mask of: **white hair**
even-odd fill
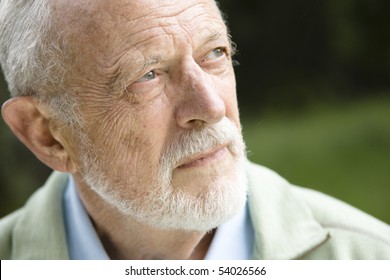
[[[80,119],[77,108],[77,102],[66,90],[64,83],[64,78],[67,66],[64,64],[65,59],[59,42],[65,38],[64,34],[55,29],[51,16],[51,7],[48,0],[0,0],[0,62],[11,96],[34,96],[46,106],[51,112],[53,117],[66,123],[74,126],[75,122],[80,125]]]

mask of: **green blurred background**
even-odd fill
[[[390,0],[301,0],[247,1],[220,0],[221,9],[227,13],[232,35],[239,49],[236,59],[241,63],[236,69],[241,116],[250,159],[273,169],[295,184],[319,190],[343,200],[385,221],[390,224],[390,15]],[[34,190],[44,182],[50,171],[42,164],[12,135],[3,122],[0,122],[0,150],[2,157],[0,164],[0,216],[20,207]],[[4,81],[0,79],[0,102],[4,102],[8,97]]]

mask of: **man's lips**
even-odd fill
[[[227,145],[223,145],[204,152],[191,157],[184,160],[177,168],[183,169],[185,168],[196,167],[206,165],[213,161],[218,159],[224,155],[227,151]]]

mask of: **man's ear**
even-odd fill
[[[6,123],[23,144],[27,146],[35,155],[38,159],[51,168],[63,172],[68,172],[72,173],[76,172],[76,166],[68,151],[64,147],[63,143],[61,143],[59,137],[55,137],[52,126],[50,123],[51,120],[47,117],[44,110],[39,106],[38,102],[35,98],[28,96],[24,96],[20,97],[14,97],[2,105],[2,116]]]

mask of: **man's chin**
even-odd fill
[[[151,226],[163,229],[194,231],[201,231],[205,232],[217,227],[230,219],[244,207],[246,201],[247,187],[247,180],[244,168],[242,162],[237,163],[231,167],[233,170],[228,169],[226,173],[222,174],[218,171],[212,170],[205,173],[198,169],[199,174],[193,178],[185,178],[185,185],[176,185],[174,181],[172,188],[172,193],[166,196],[163,208],[166,212],[162,211],[155,213],[148,219],[144,220]]]
[[[87,176],[87,182],[105,201],[115,207],[124,215],[142,224],[155,228],[167,230],[177,230],[206,232],[229,220],[244,207],[246,199],[247,181],[244,165],[244,158],[235,159],[229,155],[227,160],[211,164],[207,168],[203,167],[171,172],[160,173],[160,180],[157,180],[158,176],[154,175],[156,182],[137,187],[144,190],[135,196],[128,197],[129,193],[124,187],[113,188],[113,184],[104,180],[98,180],[104,176],[97,176],[98,172],[94,172],[95,176]],[[173,174],[173,178],[167,176]]]
[[[244,193],[239,194],[235,193],[234,195],[234,199],[212,198],[197,204],[190,204],[186,207],[172,207],[178,209],[172,215],[157,213],[147,219],[142,219],[138,221],[144,223],[151,227],[164,230],[176,230],[187,231],[206,232],[211,230],[226,222],[236,215],[245,205],[246,199],[246,194]]]

